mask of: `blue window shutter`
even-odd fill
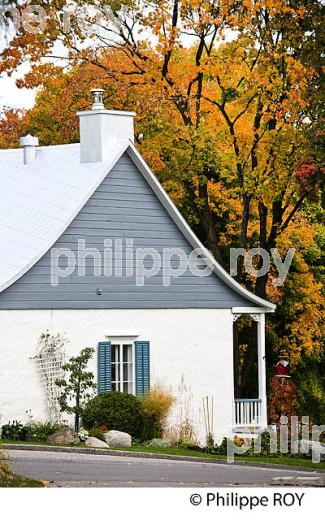
[[[100,342],[98,345],[98,394],[111,391],[112,387],[111,382],[111,342]]]
[[[135,341],[135,364],[136,386],[136,394],[141,395],[147,392],[150,386],[150,343],[147,341]]]

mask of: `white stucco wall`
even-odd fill
[[[40,334],[48,329],[52,333],[65,332],[70,341],[66,347],[67,357],[78,354],[83,347],[90,346],[97,349],[98,342],[112,336],[137,336],[137,340],[150,340],[151,370],[151,383],[161,382],[178,398],[170,420],[171,425],[188,415],[195,426],[199,441],[204,442],[205,437],[202,398],[214,396],[214,433],[217,440],[231,433],[232,425],[233,382],[232,319],[231,310],[209,309],[155,309],[153,310],[64,310],[0,311],[0,415],[1,423],[16,419],[26,422],[26,410],[31,409],[34,419],[47,419],[47,408],[35,361],[30,359],[37,354],[37,345]],[[90,367],[97,378],[97,359],[95,355]]]

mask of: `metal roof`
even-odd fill
[[[41,147],[37,148],[36,159],[27,165],[23,164],[23,149],[0,150],[0,292],[16,281],[45,254],[65,230],[125,150],[129,143],[115,145],[111,153],[112,161],[96,163],[80,163],[80,144],[75,144]]]

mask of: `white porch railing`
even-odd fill
[[[261,426],[261,403],[262,403],[261,399],[235,399],[234,404],[234,425],[236,428],[253,427],[257,427]]]

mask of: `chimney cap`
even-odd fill
[[[92,110],[97,110],[104,109],[104,94],[105,90],[101,88],[95,88],[90,90],[93,98]]]
[[[38,137],[35,137],[30,134],[20,138],[20,145],[23,147],[34,147],[39,145],[39,141]]]

